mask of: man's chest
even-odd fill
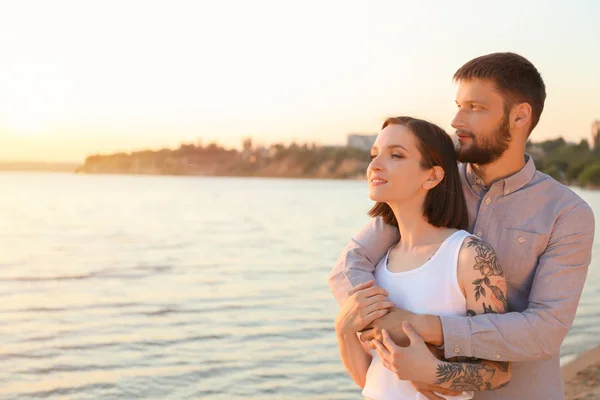
[[[491,193],[487,193],[481,198],[474,196],[467,197],[467,204],[469,215],[469,231],[480,237],[494,248],[499,263],[504,272],[509,288],[508,293],[510,305],[516,308],[525,307],[535,272],[540,258],[547,246],[553,224],[552,218],[540,218],[540,214],[544,214],[544,205],[538,203],[536,208],[526,202],[516,194],[512,196],[495,196]]]

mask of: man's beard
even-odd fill
[[[463,148],[459,142],[456,151],[458,161],[464,163],[470,163],[482,165],[488,164],[496,160],[507,150],[511,137],[509,129],[509,118],[506,114],[502,122],[496,131],[488,135],[476,138],[472,131],[456,130],[456,134],[468,135],[471,139],[471,143],[469,147]]]

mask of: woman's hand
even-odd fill
[[[372,340],[371,344],[377,352],[384,366],[393,372],[402,380],[420,381],[428,383],[433,383],[436,378],[436,368],[439,361],[415,330],[407,323],[407,322],[403,322],[403,328],[410,341],[409,347],[401,347],[395,344],[390,337],[387,331],[383,329],[383,341]]]
[[[367,327],[372,321],[385,315],[390,309],[394,307],[393,303],[387,300],[388,293],[385,289],[375,286],[373,280],[358,285],[351,290],[348,298],[342,306],[335,321],[336,333],[355,333]]]

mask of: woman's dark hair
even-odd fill
[[[404,116],[388,118],[383,124],[382,129],[390,125],[402,125],[409,129],[414,135],[417,141],[422,160],[421,168],[428,169],[438,166],[444,170],[445,174],[440,183],[427,193],[423,206],[423,213],[428,223],[436,227],[443,227],[459,229],[468,229],[468,216],[466,204],[461,184],[454,144],[449,135],[441,128],[434,124],[424,120]],[[388,204],[383,202],[377,202],[368,213],[372,217],[382,216],[383,221],[391,225],[398,226],[397,222],[392,210]]]

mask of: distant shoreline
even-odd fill
[[[180,177],[184,176],[195,177],[211,177],[250,178],[285,179],[352,180],[366,180],[366,173],[348,174],[348,171],[342,176],[336,174],[328,176],[328,174],[319,174],[319,176],[307,176],[288,174],[275,175],[267,174],[218,174],[197,173],[199,171],[169,173],[157,171],[120,171],[116,170],[100,171],[86,171],[84,167],[85,163],[62,163],[40,162],[0,162],[0,172],[58,172],[89,175],[126,175],[149,176],[175,176]],[[595,185],[588,183],[585,187],[576,182],[559,182],[566,186],[595,191],[600,190],[600,185]]]
[[[254,175],[232,174],[228,175],[214,174],[204,174],[192,173],[188,174],[176,173],[138,172],[122,171],[109,171],[89,172],[80,170],[83,164],[55,163],[0,163],[0,172],[59,172],[83,175],[119,175],[142,176],[202,177],[223,178],[253,178],[276,179],[320,180],[345,180],[362,181],[366,180],[366,176],[362,174],[351,176],[342,177],[338,176],[317,176],[269,175]],[[600,190],[600,185],[592,185],[582,186],[576,183],[559,182],[568,187],[595,191]]]
[[[370,162],[368,142],[356,146],[318,146],[314,143],[290,144],[274,143],[267,147],[253,145],[251,138],[244,138],[242,150],[226,149],[213,142],[207,145],[182,143],[177,149],[142,150],[109,154],[95,154],[87,156],[84,163],[0,162],[0,171],[54,171],[90,174],[107,174],[181,176],[244,177],[309,179],[365,179],[366,171]],[[592,147],[586,139],[578,143],[571,143],[559,138],[537,143],[527,142],[526,153],[534,159],[536,167],[539,171],[547,174],[566,186],[596,190],[600,189],[600,142],[596,141]]]
[[[81,167],[82,163],[62,163],[40,162],[0,162],[0,171],[19,172],[74,172]]]

